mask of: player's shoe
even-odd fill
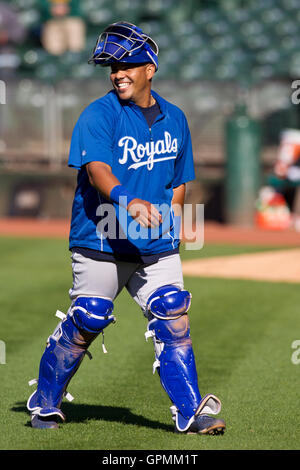
[[[215,418],[205,414],[194,417],[196,418],[185,432],[185,434],[201,434],[216,435],[223,434],[225,430],[226,426],[224,420]],[[180,432],[177,429],[176,432]]]
[[[205,434],[214,435],[223,434],[226,428],[225,421],[211,416],[209,415],[217,415],[221,410],[221,402],[215,395],[207,394],[201,400],[194,416],[190,418],[190,416],[184,417],[175,405],[171,405],[170,409],[175,426],[175,433],[194,434]]]
[[[59,423],[65,421],[65,416],[63,412],[59,409],[54,407],[50,407],[46,408],[38,408],[34,409],[31,413],[31,427],[38,429],[59,429]],[[36,395],[35,391],[31,398],[31,402],[29,398],[29,403],[34,403],[34,399]]]
[[[33,428],[40,429],[57,429],[60,427],[59,426],[58,422],[54,420],[50,420],[45,418],[41,418],[40,416],[36,415],[33,414],[31,417],[31,425]]]

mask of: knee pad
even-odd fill
[[[166,317],[169,319],[175,319],[179,317],[183,314],[188,312],[191,304],[191,294],[185,290],[181,290],[177,287],[172,285],[166,285],[156,290],[149,298],[147,304],[147,312],[149,316],[153,315],[157,318],[165,319]]]
[[[66,316],[60,312],[61,321],[47,341],[47,345],[40,362],[38,384],[37,389],[29,398],[27,404],[28,410],[42,416],[58,415],[63,420],[64,416],[59,408],[66,392],[66,388],[68,384],[80,365],[91,343],[105,327],[116,320],[112,314],[113,308],[113,303],[109,300],[96,297],[87,297],[81,296],[74,301]]]
[[[110,300],[98,297],[92,297],[78,296],[75,301],[69,312],[69,313],[78,329],[84,332],[98,334],[111,323],[115,321],[113,314],[112,316],[113,308],[113,302]]]
[[[150,320],[147,327],[146,338],[152,337],[155,351],[155,359],[153,373],[157,369],[159,374],[161,383],[169,397],[181,416],[182,422],[179,426],[188,426],[195,414],[201,400],[201,396],[198,387],[198,380],[190,332],[189,321],[187,313],[191,302],[191,295],[188,291],[184,291],[172,286],[165,286],[152,294],[148,301],[148,316]]]

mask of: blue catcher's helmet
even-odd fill
[[[157,44],[138,27],[128,22],[117,22],[108,26],[99,36],[91,58],[87,61],[96,65],[106,66],[117,62],[132,63],[153,63],[157,71],[158,67],[158,54],[159,50]]]

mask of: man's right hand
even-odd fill
[[[156,209],[154,205],[147,201],[137,198],[135,198],[128,204],[127,209],[132,218],[136,220],[142,227],[147,228],[153,228],[159,226],[162,221],[162,217],[158,210]]]
[[[112,189],[116,186],[121,184],[117,178],[113,174],[110,166],[104,162],[89,162],[86,166],[87,173],[89,178],[90,184],[107,199],[109,200]],[[127,206],[127,210],[132,217],[134,219],[142,226],[146,228],[153,228],[159,226],[162,221],[162,217],[154,205],[147,201],[137,198],[133,198]]]

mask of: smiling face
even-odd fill
[[[144,64],[115,63],[111,65],[111,71],[110,78],[114,88],[116,91],[120,99],[125,100],[130,100],[139,106],[144,107],[150,106],[151,102],[151,80],[155,72],[155,65],[150,63]]]

